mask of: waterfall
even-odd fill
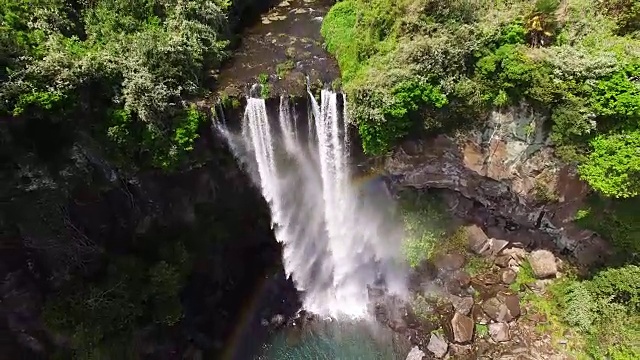
[[[228,141],[235,155],[244,165],[270,207],[276,237],[282,244],[285,269],[302,294],[304,307],[311,312],[332,317],[363,317],[367,314],[368,286],[384,284],[392,292],[401,293],[405,289],[404,270],[400,256],[401,227],[389,212],[393,204],[384,191],[366,192],[350,172],[348,137],[348,127],[345,114],[339,110],[339,94],[325,90],[321,93],[320,105],[309,93],[310,106],[306,123],[300,123],[300,114],[295,113],[287,97],[281,97],[278,112],[278,119],[270,119],[264,99],[248,98],[240,135],[228,130],[224,124],[217,124],[218,128]]]

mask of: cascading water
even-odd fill
[[[401,228],[388,212],[393,206],[391,199],[383,192],[364,192],[353,179],[350,169],[347,124],[344,114],[339,111],[339,94],[323,89],[320,104],[310,95],[311,118],[304,124],[299,123],[287,97],[281,97],[277,121],[270,121],[264,99],[249,98],[243,120],[241,134],[234,133],[219,123],[218,128],[228,141],[235,154],[244,164],[270,206],[277,239],[284,244],[284,262],[286,270],[302,293],[304,306],[309,311],[325,316],[358,318],[366,315],[368,300],[367,286],[383,282],[391,292],[402,294],[404,290],[404,268],[398,252],[401,239]]]

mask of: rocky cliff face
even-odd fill
[[[2,164],[0,216],[0,312],[1,352],[11,358],[44,357],[65,341],[56,334],[50,333],[39,317],[48,294],[64,285],[73,276],[90,277],[100,272],[111,256],[131,252],[145,238],[163,239],[192,237],[204,251],[195,254],[195,265],[183,292],[182,301],[186,316],[177,328],[182,330],[168,337],[146,339],[146,351],[149,355],[186,350],[191,342],[213,354],[219,352],[243,315],[245,326],[259,328],[260,318],[269,317],[270,312],[287,314],[297,310],[295,289],[284,275],[281,263],[281,250],[271,231],[268,207],[221,140],[203,126],[191,166],[172,173],[153,171],[129,172],[110,164],[93,139],[80,134],[67,146],[42,156],[14,144],[11,156]],[[257,284],[262,290],[250,313],[246,313],[245,302],[252,297]],[[11,125],[1,129],[6,141],[11,141]]]
[[[523,105],[492,114],[483,128],[451,136],[442,135],[428,140],[408,141],[398,148],[386,161],[385,168],[396,179],[399,185],[420,188],[432,188],[453,190],[466,199],[482,205],[490,214],[504,220],[490,223],[483,219],[484,227],[497,236],[508,236],[499,232],[515,230],[514,225],[521,228],[516,237],[533,247],[532,239],[524,239],[539,230],[551,240],[558,249],[574,257],[580,264],[591,265],[602,261],[607,255],[607,247],[604,241],[595,233],[577,228],[573,221],[575,214],[583,205],[589,190],[586,184],[579,179],[573,166],[559,162],[555,156],[545,129],[545,117],[535,113],[529,106]]]

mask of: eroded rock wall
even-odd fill
[[[574,167],[563,163],[555,157],[545,125],[546,117],[534,112],[527,104],[491,114],[488,121],[482,128],[452,136],[441,135],[427,140],[408,141],[396,149],[386,161],[385,167],[399,185],[420,188],[433,188],[453,190],[466,198],[481,204],[493,214],[507,219],[524,228],[539,229],[551,238],[560,251],[569,252],[580,264],[591,265],[602,261],[608,255],[606,243],[595,233],[577,228],[573,221],[576,212],[583,206],[590,189],[578,176]]]

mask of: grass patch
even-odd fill
[[[465,266],[465,269],[469,275],[474,276],[487,272],[493,267],[493,263],[490,259],[483,257],[473,255],[473,256],[468,257],[467,262]]]
[[[524,261],[520,267],[520,269],[518,272],[514,283],[509,286],[511,290],[517,292],[527,288],[537,280],[534,275],[533,270],[529,261]]]
[[[488,325],[484,324],[475,324],[475,337],[478,338],[486,338],[489,334],[489,330]]]
[[[428,193],[424,193],[406,190],[401,193],[400,204],[401,214],[404,225],[405,235],[403,243],[403,251],[408,262],[411,267],[416,267],[423,261],[430,258],[435,255],[437,249],[446,237],[446,225],[449,219],[445,212],[440,198],[435,195]]]

